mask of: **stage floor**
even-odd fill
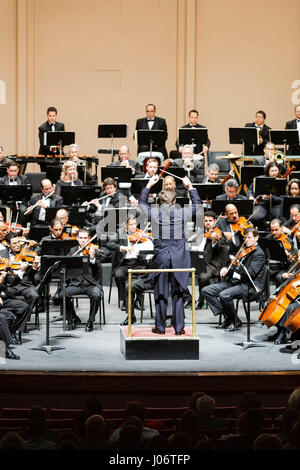
[[[215,328],[219,319],[214,317],[209,309],[196,310],[196,317],[197,321],[196,334],[199,338],[199,360],[125,360],[120,348],[120,323],[126,315],[117,308],[117,290],[113,287],[111,304],[107,304],[108,294],[108,287],[104,287],[105,294],[106,324],[99,331],[99,325],[95,325],[94,331],[89,333],[84,332],[84,325],[80,325],[76,330],[72,331],[78,337],[54,337],[63,331],[62,321],[52,322],[59,314],[59,308],[50,304],[50,345],[65,348],[58,350],[53,350],[50,355],[47,352],[33,349],[45,344],[46,334],[45,313],[40,313],[40,330],[35,330],[23,335],[23,344],[14,346],[13,350],[22,357],[20,361],[0,359],[0,370],[19,371],[49,371],[126,372],[208,372],[295,371],[299,370],[300,362],[297,351],[288,351],[285,345],[275,345],[267,341],[267,337],[275,332],[276,327],[269,329],[257,321],[259,313],[256,302],[251,305],[251,339],[260,342],[263,346],[244,349],[238,344],[246,341],[246,333],[245,315],[241,306],[239,316],[243,322],[243,327],[235,332],[227,332]],[[88,319],[89,302],[85,299],[80,299],[77,313],[84,323]],[[150,317],[147,298],[143,326],[151,326],[155,323]],[[191,309],[186,309],[186,324],[191,326]],[[140,312],[136,310],[136,314],[139,321]],[[133,324],[133,328],[138,328],[139,324]],[[180,342],[183,337],[177,337]]]

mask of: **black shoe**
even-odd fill
[[[226,329],[231,323],[231,321],[229,320],[224,320],[223,323],[216,326],[217,329]]]
[[[276,333],[268,337],[268,341],[273,342],[275,342],[278,338],[284,331],[283,329],[279,328],[278,328]]]
[[[140,299],[136,299],[134,303],[134,308],[138,310],[141,310],[141,303]]]
[[[240,319],[237,319],[236,324],[236,326],[234,322],[231,322],[229,326],[226,329],[225,327],[225,331],[236,331],[236,329],[242,326],[242,323]]]
[[[88,321],[85,328],[85,332],[89,332],[93,331],[93,322]]]
[[[183,329],[179,331],[177,331],[176,330],[175,335],[184,335],[185,334],[185,330]]]
[[[12,334],[15,344],[22,344],[21,335],[20,331],[19,333],[19,338],[17,338],[17,334],[15,333],[13,333],[13,336]]]
[[[6,353],[5,355],[7,359],[11,359],[18,360],[20,359],[20,356],[16,355],[7,345],[6,349]]]
[[[204,300],[203,298],[199,298],[196,304],[195,308],[198,309],[202,309],[204,304]]]
[[[121,307],[121,311],[126,311],[125,303],[123,302]]]
[[[183,304],[183,308],[192,308],[192,299],[188,297],[188,299],[187,297]]]
[[[152,329],[152,333],[159,334],[165,334],[165,331],[164,330],[160,330],[156,327],[155,327],[153,328]]]
[[[128,317],[126,317],[126,319],[119,325],[123,326],[127,326],[128,324]],[[137,322],[137,320],[135,316],[134,315],[131,319],[131,324],[133,324]]]
[[[285,330],[283,330],[283,332],[282,330],[277,338],[274,342],[274,344],[278,345],[279,344],[286,344],[287,342],[287,335]]]

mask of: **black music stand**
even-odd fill
[[[61,186],[61,196],[63,197],[64,205],[74,206],[78,206],[84,202],[99,198],[100,193],[102,192],[102,188],[98,186],[82,185],[84,186]]]
[[[29,201],[32,195],[32,185],[30,184],[25,184],[23,185],[0,185],[0,198],[4,203],[8,205],[16,202],[17,201],[22,201],[24,200]]]
[[[68,223],[71,225],[76,225],[74,226],[82,227],[84,226],[87,213],[87,207],[85,206],[80,206],[75,208],[73,207],[67,208],[69,207],[64,207],[63,209],[66,209],[69,213],[69,219]],[[58,210],[59,210],[63,208],[58,208],[48,207],[50,208],[46,208],[46,212],[45,223],[48,226],[52,220],[56,217],[56,214]]]
[[[131,181],[131,193],[134,194],[140,195],[141,192],[143,188],[145,188],[149,181],[149,179],[143,178],[133,178]],[[164,180],[160,179],[151,187],[150,192],[152,194],[158,194],[162,189],[162,185],[163,181]]]
[[[211,210],[215,212],[217,215],[222,214],[224,213],[226,205],[231,204],[235,205],[238,211],[239,215],[240,216],[249,217],[253,212],[253,200],[230,200],[214,199],[216,200],[212,200],[212,206]]]
[[[289,262],[283,246],[281,242],[275,239],[269,239],[264,237],[260,237],[258,242],[261,247],[265,253],[268,260],[270,259],[275,260],[281,263],[287,267],[289,264]]]
[[[158,147],[164,147],[167,135],[167,134],[165,130],[142,129],[139,129],[135,132],[137,132],[137,143],[138,147],[145,146],[149,147],[150,154],[149,158],[152,158],[153,145],[157,146]]]
[[[291,146],[294,145],[299,145],[299,137],[298,130],[296,129],[291,129],[277,130],[271,129],[270,132],[270,136],[271,142],[272,142],[276,145],[284,145],[284,152],[286,155],[287,151],[287,145]]]
[[[217,196],[223,194],[224,190],[223,185],[218,183],[214,184],[193,183],[193,187],[198,190],[197,191],[201,200],[205,200],[207,201],[215,199]]]
[[[286,179],[280,178],[262,177],[258,177],[254,179],[254,187],[253,185],[255,196],[266,194],[265,195],[271,194],[269,195],[273,195],[280,196],[286,194]]]
[[[196,269],[196,273],[206,273],[207,271],[206,265],[205,256],[204,252],[200,251],[194,251],[190,250],[191,262],[191,267],[192,267]]]
[[[67,145],[70,145],[75,143],[75,132],[61,131],[53,131],[55,132],[49,131],[51,132],[46,132],[46,141],[45,145],[50,147],[53,146],[59,146],[59,152],[60,158],[62,157],[63,153],[63,147]]]
[[[30,348],[33,350],[44,351],[50,354],[55,350],[62,350],[66,348],[60,347],[50,345],[50,337],[49,333],[50,329],[50,314],[49,316],[50,309],[49,305],[50,293],[50,282],[54,272],[58,269],[60,265],[60,261],[56,261],[54,257],[52,265],[49,266],[44,275],[38,290],[39,295],[44,295],[46,309],[46,343],[38,348]]]
[[[240,180],[242,185],[246,185],[248,187],[252,184],[253,180],[258,176],[260,176],[264,175],[264,166],[244,166],[240,168],[240,174],[241,180]]]
[[[36,225],[32,226],[31,224],[30,231],[28,237],[29,240],[34,240],[38,242],[44,237],[48,236],[49,234],[49,229],[48,225]]]
[[[166,171],[167,172],[163,172],[162,177],[164,178],[168,176],[172,176],[175,178],[176,182],[176,189],[178,188],[180,189],[185,188],[182,182],[182,180],[186,175],[186,170],[182,167],[176,167],[171,165]],[[159,167],[157,174],[161,174],[160,173],[163,169],[163,167]]]
[[[242,144],[242,156],[244,156],[244,144],[249,145],[253,144],[255,145],[259,145],[259,131],[257,128],[253,127],[244,127],[242,128],[229,128],[229,143],[232,144]]]
[[[296,179],[300,180],[300,170],[298,169],[294,170],[290,173],[290,180],[292,179]],[[294,163],[299,163],[298,161]]]
[[[59,162],[58,165],[46,165],[46,178],[48,179],[54,184],[59,180],[61,175],[62,166]]]
[[[178,141],[181,146],[188,144],[192,146],[194,150],[194,153],[201,153],[202,145],[208,143],[208,133],[207,128],[201,128],[192,127],[188,128],[178,128]]]
[[[79,336],[78,334],[67,331],[66,310],[66,271],[68,272],[68,276],[75,277],[84,273],[87,272],[87,266],[89,261],[87,256],[65,256],[47,255],[41,257],[41,271],[43,275],[44,270],[48,268],[49,264],[51,266],[55,261],[59,261],[59,270],[53,271],[53,275],[60,276],[60,281],[62,296],[62,305],[63,327],[63,331],[54,337],[71,337],[78,338]]]
[[[101,167],[101,180],[102,182],[108,177],[115,179],[118,183],[123,182],[130,182],[131,180],[132,172],[131,168],[122,167],[114,166],[109,166],[105,167]]]
[[[77,240],[56,240],[52,239],[54,240],[45,240],[42,242],[41,251],[41,256],[47,255],[51,255],[66,256],[72,247],[77,246],[78,244]]]
[[[126,138],[128,134],[128,128],[127,124],[101,124],[103,125],[98,125],[98,138],[110,138],[111,140],[111,160],[112,164],[114,161],[114,157],[115,153],[114,144],[113,142],[114,138]]]
[[[300,196],[298,197],[289,197],[285,196],[284,198],[283,196],[282,209],[282,214],[281,214],[287,221],[290,217],[290,207],[295,204],[300,205]]]

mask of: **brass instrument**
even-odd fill
[[[284,153],[279,151],[280,152],[275,153],[274,155],[274,159],[276,163],[280,165],[281,164],[285,165],[286,155]]]
[[[183,165],[184,169],[189,172],[193,170],[194,166],[195,166],[193,161],[189,159],[185,159],[187,160],[184,160]]]

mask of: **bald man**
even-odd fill
[[[27,218],[31,217],[31,225],[48,225],[48,222],[46,222],[46,210],[48,207],[55,208],[59,208],[63,206],[63,199],[61,196],[54,194],[54,188],[52,182],[48,179],[43,179],[41,182],[41,192],[38,194],[31,197],[27,211],[28,213]]]

